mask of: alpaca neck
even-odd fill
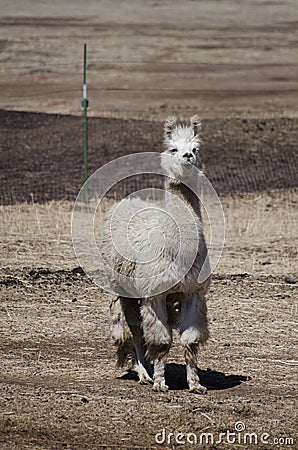
[[[192,189],[186,185],[182,182],[178,181],[168,180],[165,185],[166,193],[166,209],[173,211],[174,210],[179,207],[181,200],[185,203],[190,207],[191,207],[194,213],[201,218],[200,200],[195,192],[197,192],[197,180],[191,184]]]

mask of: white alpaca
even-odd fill
[[[191,117],[189,126],[177,124],[176,116],[170,116],[164,124],[164,138],[165,150],[161,155],[161,165],[168,176],[165,185],[165,207],[139,199],[126,199],[113,207],[108,213],[104,223],[101,247],[103,258],[112,270],[110,277],[111,285],[120,295],[111,301],[112,337],[118,348],[118,365],[123,365],[127,359],[132,358],[141,383],[153,383],[153,390],[158,391],[167,391],[168,387],[165,382],[165,364],[172,340],[172,329],[178,326],[185,355],[189,391],[197,393],[206,393],[206,388],[200,385],[197,369],[196,355],[199,345],[204,343],[208,338],[207,308],[205,298],[210,283],[210,270],[201,217],[200,202],[196,194],[202,168],[199,153],[200,140],[198,134],[200,123],[197,116]],[[153,381],[151,375],[150,360],[154,363]]]

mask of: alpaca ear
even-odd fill
[[[171,134],[175,125],[176,125],[177,121],[176,115],[174,114],[170,116],[169,115],[164,124],[164,133],[165,137],[169,137]]]
[[[190,124],[193,129],[195,137],[197,135],[201,127],[201,123],[198,116],[196,115],[195,115],[190,118]]]

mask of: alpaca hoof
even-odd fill
[[[134,370],[137,374],[139,379],[139,383],[142,384],[153,384],[153,380],[150,376],[147,370],[143,364],[140,363],[135,365]]]
[[[139,378],[139,382],[142,386],[143,385],[153,384],[153,380],[152,379],[149,375],[145,376],[147,375],[143,375]]]
[[[195,385],[191,387],[190,387],[189,391],[190,393],[199,394],[206,394],[207,392],[207,388],[199,384],[198,384],[196,385]]]
[[[154,382],[153,386],[153,390],[156,392],[167,392],[169,388],[164,382]]]

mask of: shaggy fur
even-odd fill
[[[118,349],[118,365],[124,365],[126,361],[130,360],[138,374],[140,383],[153,383],[153,390],[165,392],[168,388],[165,382],[165,363],[172,341],[172,329],[178,327],[180,334],[180,340],[184,350],[187,369],[187,379],[190,391],[197,393],[206,393],[206,388],[201,386],[197,373],[196,356],[199,345],[205,343],[208,338],[207,310],[205,296],[209,288],[210,270],[201,217],[200,202],[195,192],[199,179],[198,171],[203,170],[199,154],[200,140],[198,134],[200,122],[197,116],[192,117],[188,125],[177,124],[176,116],[170,116],[164,124],[164,138],[165,150],[161,155],[161,163],[168,176],[165,186],[166,191],[164,208],[137,198],[124,200],[109,210],[104,223],[102,238],[102,255],[111,268],[110,276],[111,286],[122,294],[111,301],[112,337]],[[154,362],[154,372],[152,377],[150,361]],[[151,292],[150,297],[142,293]]]

